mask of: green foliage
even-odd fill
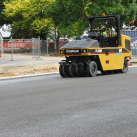
[[[103,12],[104,13],[107,15],[120,15],[121,26],[128,21],[135,19],[135,16],[137,12],[137,7],[136,0],[105,0],[101,1],[103,0],[97,0],[99,1],[95,1],[91,2],[91,3],[86,10],[86,11],[88,14],[91,13],[91,16],[101,16]]]
[[[14,24],[14,28],[20,32],[25,31],[29,34],[48,34],[50,37],[49,31],[54,29],[54,24],[55,24],[58,34],[58,38],[62,36],[63,37],[67,35],[69,37],[79,37],[82,33],[83,35],[83,31],[89,27],[89,23],[88,18],[90,16],[102,16],[102,13],[105,13],[107,15],[120,15],[121,23],[121,29],[124,22],[125,23],[126,23],[134,19],[136,19],[137,11],[137,1],[135,0],[15,0],[9,3],[5,3],[6,8],[3,13],[7,18],[9,20]]]
[[[59,32],[60,36],[65,36],[66,34],[69,38],[71,35],[71,37],[75,36],[77,37],[81,35],[86,28],[88,28],[89,20],[88,22],[88,17],[91,16],[102,16],[102,13],[105,13],[107,15],[120,15],[121,23],[121,29],[123,25],[123,23],[127,23],[127,22],[136,18],[137,11],[137,7],[136,0],[78,0],[80,1],[74,0],[56,0],[51,2],[50,1],[49,5],[46,5],[46,10],[45,12],[46,16],[51,17],[56,25]]]
[[[5,7],[4,2],[10,2],[12,0],[0,0],[0,26],[4,25],[5,24],[12,23],[9,21],[8,20],[2,13],[4,11]]]
[[[62,28],[59,29],[60,35],[61,37],[65,37],[67,35],[68,38],[70,38],[70,37],[74,39],[78,38],[81,34],[82,35],[85,30],[85,29],[89,27],[89,23],[87,22],[85,22],[81,20],[78,21],[73,24],[74,25],[69,26],[66,28],[60,29]]]
[[[14,24],[14,29],[12,30],[16,30],[16,31],[21,33],[26,32],[28,32],[28,37],[33,36],[35,36],[37,34],[43,34],[47,33],[49,29],[52,29],[53,25],[53,23],[52,18],[47,18],[44,13],[44,5],[49,3],[49,0],[15,0],[9,3],[5,3],[6,9],[5,9],[3,14]]]
[[[70,37],[76,36],[76,37],[82,34],[86,27],[87,28],[89,26],[87,22],[87,18],[86,14],[84,12],[84,5],[83,0],[78,0],[80,1],[74,0],[56,0],[51,2],[47,5],[45,5],[45,13],[47,17],[51,17],[53,20],[56,26],[59,33],[58,34],[58,39],[61,36],[65,36],[67,35],[68,37],[72,36]],[[79,20],[84,17],[86,20]]]

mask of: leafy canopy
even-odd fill
[[[9,24],[7,23],[12,23],[8,21],[7,18],[1,13],[4,11],[5,7],[4,2],[8,2],[12,0],[0,0],[0,26],[4,25],[5,23]]]
[[[15,0],[9,3],[5,3],[5,5],[6,9],[5,9],[3,14],[14,24],[14,26],[17,30],[28,31],[28,30],[32,32],[30,33],[40,33],[38,34],[44,33],[50,29],[54,28],[53,27],[53,23],[52,18],[47,18],[44,13],[44,5],[49,3],[50,0]]]
[[[5,4],[6,9],[4,11],[4,15],[13,23],[16,28],[16,29],[25,30],[25,31],[29,30],[35,33],[44,33],[50,31],[48,30],[53,30],[55,24],[58,34],[58,38],[62,36],[75,37],[79,37],[82,33],[83,35],[83,31],[89,27],[89,23],[88,18],[90,16],[102,16],[102,13],[105,13],[107,15],[120,15],[121,23],[121,28],[124,22],[125,23],[126,23],[134,19],[136,19],[137,11],[137,5],[136,0],[15,0],[13,1]]]
[[[126,23],[130,21],[131,20],[136,19],[137,9],[137,5],[136,0],[78,0],[80,1],[74,0],[56,0],[51,2],[50,1],[49,5],[45,5],[46,13],[45,13],[47,17],[51,17],[56,25],[60,33],[60,36],[66,36],[64,35],[70,36],[74,36],[74,35],[78,36],[82,34],[85,29],[88,28],[89,20],[88,22],[88,17],[91,16],[102,16],[102,13],[105,13],[107,15],[120,15],[121,23],[121,28],[123,25],[123,23]]]

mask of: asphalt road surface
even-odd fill
[[[61,78],[59,74],[42,76],[25,78],[4,80],[0,80],[0,137],[137,137],[137,68],[129,68],[129,71],[125,74],[119,74],[105,75],[99,74],[95,77],[67,78]]]

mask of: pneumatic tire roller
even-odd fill
[[[62,60],[62,61],[58,63],[60,64],[59,71],[61,76],[64,77],[84,77],[88,76],[89,77],[93,77],[97,75],[97,71],[101,71],[102,74],[122,73],[126,73],[128,70],[128,61],[132,56],[131,41],[130,37],[123,35],[120,34],[120,19],[118,15],[111,15],[113,16],[108,16],[90,17],[89,20],[91,24],[91,31],[89,34],[88,39],[79,40],[71,41],[64,45],[59,49],[59,55],[61,56],[65,56],[66,60]],[[116,34],[107,35],[107,39],[102,43],[99,43],[97,39],[98,35],[96,31],[96,33],[92,31],[94,28],[93,24],[94,20],[98,18],[108,20],[110,17],[110,19],[114,18],[117,22],[117,27],[116,25],[117,30]]]

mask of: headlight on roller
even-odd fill
[[[60,54],[63,54],[63,50],[60,50]]]
[[[84,49],[83,48],[82,53],[89,53],[89,50],[88,49]]]

